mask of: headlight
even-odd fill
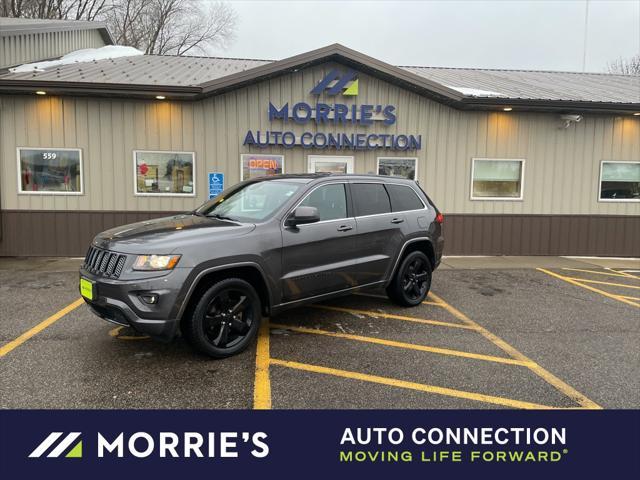
[[[133,268],[135,270],[172,270],[176,265],[182,255],[141,255],[136,258]]]

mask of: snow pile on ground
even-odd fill
[[[497,92],[479,89],[463,87],[459,87],[447,85],[444,85],[449,88],[453,89],[467,96],[486,97],[502,97],[507,95]]]
[[[132,47],[124,46],[115,46],[111,45],[98,48],[84,49],[71,52],[56,60],[44,61],[22,65],[9,69],[11,73],[36,72],[41,72],[53,67],[76,63],[132,56],[143,55],[143,52]]]

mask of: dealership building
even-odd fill
[[[190,210],[245,178],[280,173],[339,172],[403,176],[416,179],[445,215],[445,255],[575,255],[640,256],[640,76],[612,74],[395,66],[337,44],[280,60],[140,55],[125,47],[116,47],[103,24],[82,22],[0,19],[0,256],[83,256],[93,235],[112,226]]]

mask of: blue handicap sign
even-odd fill
[[[224,189],[224,173],[217,172],[213,172],[208,174],[209,199],[213,198],[219,195]]]

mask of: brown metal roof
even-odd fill
[[[327,61],[339,62],[458,108],[486,108],[504,105],[519,105],[533,109],[575,109],[608,111],[637,110],[640,105],[640,76],[562,72],[393,66],[340,45],[336,44],[279,61],[208,57],[189,57],[145,55],[79,63],[49,68],[42,72],[7,73],[0,76],[0,90],[27,90],[38,86],[58,89],[60,93],[113,94],[122,91],[144,95],[161,91],[172,92],[181,97],[198,97],[216,94],[251,83]]]
[[[0,37],[28,34],[67,31],[85,30],[98,29],[106,45],[113,45],[114,41],[105,23],[101,22],[93,21],[63,20],[44,19],[12,18],[0,17]]]

